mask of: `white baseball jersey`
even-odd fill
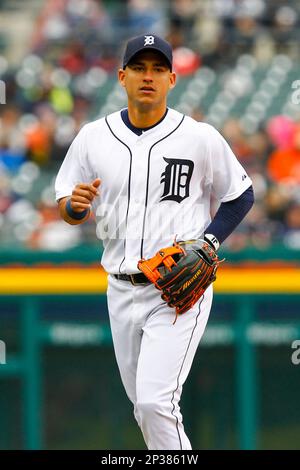
[[[235,199],[243,193],[252,183],[250,179],[225,140],[216,129],[206,123],[198,122],[172,109],[168,109],[166,116],[160,123],[138,136],[123,123],[120,111],[85,125],[74,140],[58,173],[55,186],[57,200],[66,196],[70,196],[75,185],[79,183],[90,183],[96,178],[101,178],[100,195],[95,198],[92,205],[97,224],[96,233],[103,241],[104,249],[102,264],[108,273],[138,273],[137,263],[140,259],[151,257],[161,248],[172,244],[176,235],[177,240],[200,238],[211,220],[210,213],[211,194],[221,202],[227,202]]]

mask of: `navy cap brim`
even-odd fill
[[[158,52],[166,59],[171,71],[172,69],[172,49],[170,44],[166,41],[158,36],[154,35],[143,35],[132,39],[128,41],[124,55],[123,60],[123,70],[132,59],[133,59],[135,55],[144,50],[153,50]]]

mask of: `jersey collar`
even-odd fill
[[[136,127],[130,122],[128,112],[128,108],[125,108],[121,110],[121,117],[125,125],[133,132],[138,136],[142,135],[142,133],[147,131],[155,127],[161,123],[165,118],[168,112],[168,107],[166,110],[163,116],[158,122],[151,126],[143,128]]]
[[[162,139],[176,128],[184,118],[183,114],[171,108],[168,108],[168,112],[162,120],[153,127],[144,132],[140,135],[135,134],[124,122],[121,116],[121,110],[106,116],[107,123],[117,139],[121,141],[130,147],[142,138],[143,142],[145,138],[149,145],[151,145],[156,141]]]

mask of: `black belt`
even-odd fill
[[[138,273],[136,274],[130,274],[132,275],[124,274],[113,274],[114,277],[119,280],[129,281],[130,282],[134,285],[143,284],[148,284],[152,282],[142,273]]]

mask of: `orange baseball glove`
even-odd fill
[[[212,246],[204,240],[190,240],[177,243],[175,239],[173,246],[161,249],[157,252],[155,256],[147,260],[143,259],[139,261],[138,267],[145,275],[162,293],[161,298],[165,300],[170,307],[175,307],[176,315],[185,313],[197,302],[211,283],[215,281],[217,268],[221,262]]]

